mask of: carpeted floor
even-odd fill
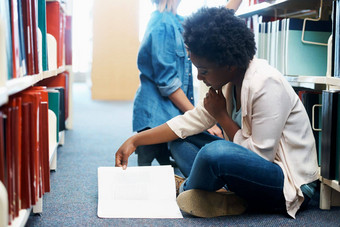
[[[318,194],[312,201],[308,210],[299,213],[295,220],[283,214],[253,212],[248,212],[242,215],[216,218],[211,219],[195,218],[185,214],[183,219],[101,219],[97,217],[97,202],[98,197],[97,184],[97,167],[102,166],[114,166],[114,153],[119,147],[132,133],[131,119],[132,115],[132,102],[119,102],[93,101],[90,97],[90,90],[85,84],[75,83],[73,87],[73,109],[74,113],[73,124],[73,129],[66,131],[65,144],[58,149],[57,172],[51,172],[51,192],[44,195],[43,208],[43,213],[39,215],[31,214],[26,226],[328,226],[340,226],[340,207],[335,207],[328,211],[320,210],[318,206]],[[129,160],[130,167],[136,165],[136,157],[133,153]]]

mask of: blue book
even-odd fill
[[[303,23],[303,19],[288,18],[286,22],[286,33],[285,74],[289,76],[295,75],[296,76],[326,76],[327,66],[327,46],[303,43],[301,40],[302,35]],[[307,21],[305,29],[304,40],[312,42],[324,43],[327,44],[332,30],[332,26],[330,21]]]

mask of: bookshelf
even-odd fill
[[[253,5],[240,8],[236,13],[239,17],[245,18],[247,22],[255,19],[259,17],[270,17],[276,20],[284,18],[298,18],[302,19],[307,18],[312,18],[316,21],[323,19],[327,20],[331,16],[333,0],[301,0],[297,1],[291,0],[270,0]],[[331,75],[333,61],[332,54],[332,39],[330,37],[327,43],[327,72],[323,75],[314,76],[304,75],[287,75],[283,69],[283,74],[293,87],[307,88],[314,90],[326,90],[335,89],[340,90],[340,78]],[[340,182],[337,180],[333,180],[327,179],[321,176],[320,179],[321,184],[320,191],[320,209],[329,209],[333,206],[340,206]]]
[[[63,145],[65,138],[64,130],[58,131],[57,120],[61,114],[65,114],[66,129],[72,129],[72,117],[71,86],[73,73],[72,68],[72,47],[71,43],[72,15],[72,0],[12,0],[8,1],[1,1],[0,6],[0,111],[0,123],[7,120],[8,127],[2,124],[0,129],[7,137],[6,130],[14,130],[13,125],[21,130],[7,135],[20,135],[20,139],[0,140],[0,173],[5,171],[5,179],[0,178],[0,226],[25,226],[30,213],[43,213],[43,194],[50,191],[49,181],[49,171],[57,169],[57,156],[58,146]],[[32,184],[27,186],[35,195],[36,200],[30,198],[29,208],[23,208],[22,195],[16,190],[23,190],[24,180],[23,170],[19,171],[18,169],[24,169],[24,156],[29,156],[31,161],[27,165],[35,168],[26,172],[34,171],[34,177],[40,178],[40,182],[31,179]],[[31,92],[35,95],[39,94],[39,109],[36,113],[38,124],[30,122],[28,127],[23,125],[24,119],[24,101],[24,97],[27,92]],[[53,90],[55,86],[59,95],[59,87],[63,87],[65,98],[63,102],[64,110],[68,108],[68,119],[65,112],[57,114],[50,110],[47,95],[49,89]],[[40,146],[36,150],[32,148],[32,140],[29,147],[23,148],[28,137],[24,137],[23,127],[29,128],[29,134],[34,130],[38,130],[36,136],[39,142],[33,146]],[[31,18],[35,18],[36,22],[27,22],[19,17],[24,17],[26,8],[31,6]],[[20,24],[26,29],[32,29],[37,31],[24,33],[33,36],[28,38],[24,35],[20,36]],[[9,121],[12,116],[8,110],[13,107],[18,108],[15,120]],[[30,66],[26,47],[30,50],[29,53],[36,53],[35,59],[34,57]],[[24,41],[29,38],[34,39],[35,46],[29,48]],[[10,152],[13,160],[12,165],[5,161]],[[53,5],[57,11],[47,10],[47,4]],[[46,17],[53,14],[58,22],[52,21]],[[57,27],[58,35],[54,34],[51,23]],[[9,56],[7,52],[6,46],[12,46],[12,51]],[[17,177],[13,180],[7,176],[9,172]],[[65,78],[64,84],[60,84],[60,78]],[[12,184],[12,190],[8,190],[7,186]],[[42,28],[39,19],[44,19]],[[39,186],[33,189],[32,182]],[[17,21],[16,16],[10,17],[18,12]],[[27,105],[35,106],[34,102]],[[44,47],[44,37],[47,44]],[[15,199],[17,205],[12,205]],[[25,23],[32,23],[26,27]],[[19,41],[15,41],[16,34]],[[43,168],[48,174],[43,173]],[[21,55],[26,57],[19,59]],[[31,129],[33,125],[37,129]],[[16,159],[19,155],[21,160]],[[30,191],[29,197],[33,196]],[[35,39],[33,33],[37,34]],[[41,172],[37,174],[38,168]],[[26,119],[33,119],[26,116]],[[16,119],[20,119],[18,124]],[[20,62],[20,69],[19,64],[14,62]],[[46,117],[43,121],[42,116]]]

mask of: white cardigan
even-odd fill
[[[294,218],[296,213],[303,201],[303,196],[300,186],[314,181],[319,177],[315,142],[308,116],[302,103],[291,86],[279,71],[272,67],[264,60],[254,59],[250,64],[245,74],[241,90],[242,126],[237,132],[234,137],[234,143],[241,145],[256,153],[265,159],[278,164],[282,169],[285,177],[284,184],[284,194],[286,201],[286,205],[287,213]],[[167,122],[168,126],[173,130],[175,134],[181,138],[200,133],[214,125],[216,121],[206,110],[201,102],[196,108],[172,119]],[[232,100],[231,87],[227,83],[222,90],[227,102],[227,112],[231,117],[232,109]]]

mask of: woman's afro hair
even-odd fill
[[[224,7],[215,7],[211,8],[203,7],[186,19],[183,25],[184,29],[184,41],[187,47],[190,52],[211,62],[214,62],[221,66],[227,65],[232,66],[237,66],[241,68],[247,68],[256,51],[256,47],[254,39],[254,35],[252,31],[248,29],[244,21],[234,15],[234,10],[228,9]]]

